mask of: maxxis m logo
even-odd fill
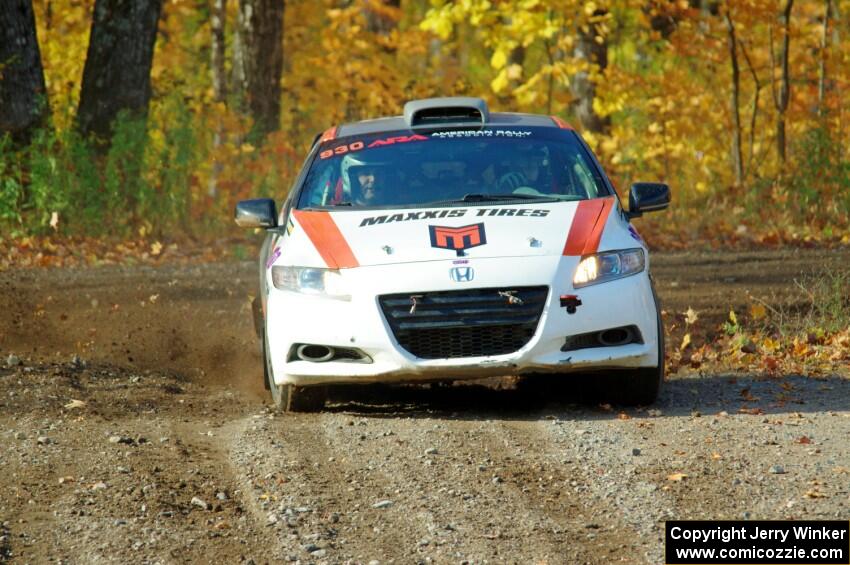
[[[465,256],[465,250],[471,248],[486,244],[486,236],[484,222],[470,225],[458,227],[438,226],[430,225],[429,228],[431,246],[435,248],[453,250],[457,252],[457,256]]]

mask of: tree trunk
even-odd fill
[[[596,133],[606,133],[610,128],[610,118],[598,116],[593,107],[596,87],[589,71],[582,71],[572,77],[571,88],[575,101],[575,111],[580,123],[585,130]],[[601,72],[607,67],[607,52],[608,48],[607,39],[602,34],[601,26],[591,20],[586,25],[579,28],[574,51],[574,56],[585,61],[594,66]],[[593,20],[603,17],[607,14],[607,10],[597,9],[593,14]],[[597,41],[597,37],[601,37],[602,41]]]
[[[366,29],[371,33],[387,36],[398,27],[398,20],[401,15],[400,9],[401,5],[401,0],[367,0],[364,4],[363,13],[366,20]]]
[[[227,0],[212,0],[211,11],[211,22],[212,38],[211,45],[211,75],[213,90],[213,97],[215,102],[225,102],[227,94],[227,84],[225,68],[225,36]]]
[[[281,80],[283,61],[283,30],[284,0],[240,0],[238,22],[241,45],[239,50],[241,58],[240,65],[244,72],[244,80],[240,85],[246,106],[254,121],[253,136],[258,141],[279,128],[281,107]]]
[[[5,5],[0,11],[0,137],[8,132],[16,144],[24,145],[28,143],[34,130],[45,124],[49,109],[47,102],[47,95],[36,32],[35,21],[31,0],[2,0]]]
[[[776,131],[777,154],[782,168],[784,171],[786,160],[786,116],[790,95],[789,60],[790,38],[790,18],[794,0],[787,0],[780,19],[783,34],[782,47],[780,54],[781,80],[778,93],[774,87],[774,101],[777,112]]]
[[[827,50],[829,30],[829,24],[831,12],[831,0],[825,0],[825,8],[822,31],[820,50],[819,72],[818,83],[818,97],[817,112],[819,117],[823,117],[824,111],[825,88],[826,78],[826,66]]]
[[[227,95],[227,83],[225,67],[225,29],[227,0],[212,0],[211,11],[211,59],[210,63],[213,92],[213,98],[216,103],[225,103]],[[222,169],[221,163],[214,157],[208,184],[208,195],[215,200],[218,194],[218,178]],[[213,136],[213,150],[214,155],[223,143],[224,135],[221,118],[217,116]]]
[[[746,168],[747,174],[751,174],[753,170],[753,164],[755,149],[755,134],[759,108],[759,104],[760,92],[763,86],[761,82],[750,58],[745,44],[741,42],[741,49],[743,56],[754,82],[754,86],[753,99],[751,105],[751,113],[750,117],[748,155]]]
[[[244,39],[243,39],[241,19],[241,9],[237,16],[237,21],[232,33],[232,59],[231,76],[229,93],[231,104],[242,111],[247,111],[245,104],[245,92],[244,92],[246,80],[244,64],[245,56]]]
[[[737,51],[737,40],[735,26],[728,11],[724,16],[727,30],[727,42],[730,59],[732,87],[731,91],[730,108],[733,120],[732,143],[732,158],[737,187],[742,185],[744,176],[742,150],[742,131],[739,104],[740,90],[740,75]]]
[[[108,146],[113,122],[120,112],[127,111],[138,117],[145,117],[151,95],[150,73],[162,0],[96,0],[93,15],[88,51],[84,68],[77,120],[80,131],[86,135],[95,135],[102,143],[101,147]]]

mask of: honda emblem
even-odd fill
[[[469,282],[473,280],[474,276],[474,269],[471,267],[455,267],[450,269],[450,273],[451,279],[455,282]]]

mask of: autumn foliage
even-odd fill
[[[113,123],[114,138],[107,154],[97,152],[73,129],[91,24],[93,0],[35,0],[35,16],[46,81],[50,123],[24,148],[0,141],[0,218],[5,233],[17,238],[36,235],[148,237],[208,236],[228,230],[234,202],[250,196],[285,196],[316,134],[334,124],[398,113],[406,100],[437,95],[482,95],[495,110],[549,113],[574,123],[600,155],[622,194],[633,181],[658,180],[671,184],[674,202],[669,212],[638,222],[650,244],[668,246],[850,242],[850,150],[847,143],[850,96],[850,5],[846,1],[728,0],[723,2],[657,1],[580,2],[576,0],[401,0],[288,0],[285,7],[280,129],[258,138],[234,80],[234,39],[239,1],[224,2],[226,96],[213,91],[211,1],[173,0],[163,3],[151,75],[153,94],[146,120],[128,116]],[[779,122],[784,124],[785,149],[779,147]]]

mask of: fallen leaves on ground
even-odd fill
[[[32,236],[17,238],[0,238],[0,271],[15,268],[70,267],[115,264],[205,263],[241,255],[245,249],[250,249],[256,245],[252,240],[240,239],[223,239],[204,241],[185,240],[166,242],[140,237],[136,239],[122,240],[101,239],[90,237],[64,237],[55,236]]]
[[[758,331],[744,333],[744,329],[734,336],[721,336],[715,339],[707,339],[705,343],[697,346],[690,334],[686,334],[681,346],[668,354],[668,368],[672,373],[682,366],[708,371],[738,371],[768,375],[793,374],[809,376],[822,376],[836,374],[847,374],[850,367],[850,327],[842,331],[825,336],[816,344],[810,344],[805,336],[770,336]],[[794,387],[785,389],[785,393],[793,391]]]

